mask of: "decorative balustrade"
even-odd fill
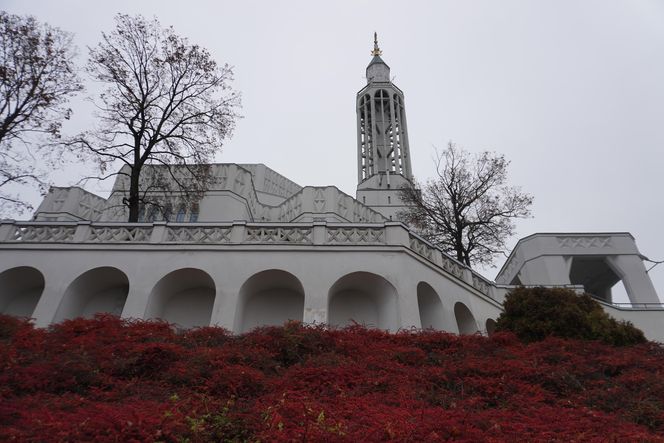
[[[410,242],[410,249],[411,249],[420,255],[426,258],[431,261],[434,261],[434,251],[437,249],[432,246],[419,238],[411,235],[409,240]]]
[[[167,227],[166,232],[166,237],[164,241],[168,243],[184,243],[207,244],[217,244],[230,243],[232,227],[203,227],[195,226]]]
[[[476,273],[472,273],[472,286],[479,291],[485,294],[488,294],[491,283]]]
[[[332,228],[328,227],[326,233],[326,243],[331,244],[385,244],[385,237],[384,228],[360,228],[352,227]]]
[[[443,253],[442,258],[442,268],[446,270],[446,271],[460,279],[463,279],[464,273],[465,268],[460,263]]]
[[[125,243],[146,243],[150,241],[152,229],[151,227],[127,227],[91,226],[89,234],[85,239],[84,242],[101,243]]]
[[[332,223],[290,223],[286,224],[237,222],[232,224],[162,223],[146,224],[75,222],[27,222],[1,221],[0,226],[0,243],[71,243],[116,244],[150,244],[267,245],[272,244],[309,246],[364,245],[402,246],[408,248],[438,267],[484,294],[489,295],[492,283],[398,223],[383,223],[355,225]]]
[[[256,244],[266,243],[270,244],[279,243],[312,244],[312,229],[297,227],[247,227],[245,236],[243,242],[248,243],[258,243]]]
[[[68,242],[73,241],[76,229],[76,226],[48,225],[12,225],[12,229],[7,240],[11,242]]]
[[[449,273],[457,278],[465,281],[470,284],[476,289],[482,293],[488,296],[491,284],[481,276],[462,264],[452,258],[439,248],[432,245],[423,239],[413,233],[409,233],[409,248],[419,255],[433,262]],[[465,277],[468,272],[469,277]]]

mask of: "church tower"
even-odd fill
[[[367,85],[358,92],[356,97],[358,174],[357,200],[396,221],[398,212],[404,209],[399,193],[400,188],[409,184],[413,177],[411,164],[403,92],[390,80],[390,67],[381,59],[382,52],[379,48],[376,33],[374,33],[374,48],[371,53],[373,57],[366,69]]]

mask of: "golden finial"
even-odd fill
[[[382,52],[378,46],[377,35],[376,31],[375,33],[374,31],[374,48],[372,52],[371,51],[371,55],[375,56],[379,56],[382,55]]]

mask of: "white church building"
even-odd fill
[[[319,187],[299,185],[262,164],[212,164],[214,184],[194,208],[175,208],[170,221],[155,220],[155,215],[144,214],[141,223],[126,223],[127,213],[117,213],[127,183],[118,177],[108,200],[76,187],[52,187],[30,221],[0,221],[0,313],[34,318],[38,327],[68,319],[107,311],[125,318],[161,318],[185,328],[213,324],[240,333],[261,325],[279,325],[289,320],[336,325],[358,323],[394,331],[404,328],[433,328],[459,333],[491,332],[505,296],[516,285],[563,286],[592,293],[612,317],[630,320],[650,338],[664,342],[664,309],[643,264],[642,257],[630,233],[548,233],[531,235],[520,240],[493,282],[424,240],[395,217],[403,207],[398,190],[412,179],[411,156],[403,92],[390,79],[390,70],[376,44],[366,71],[367,84],[357,94],[357,193],[354,199],[333,186]],[[622,280],[631,304],[613,304],[610,287]]]

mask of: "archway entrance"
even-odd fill
[[[183,268],[172,272],[163,277],[152,290],[146,313],[146,318],[158,318],[177,325],[183,328],[188,328],[206,326],[210,324],[216,292],[215,284],[212,278],[205,272],[199,269],[189,268]]]
[[[15,267],[0,273],[0,313],[20,317],[31,317],[42,294],[45,284],[43,275],[37,269],[30,267]]]
[[[444,309],[440,298],[436,292],[428,283],[420,282],[417,287],[417,298],[421,323],[421,327],[424,329],[430,328],[440,330],[445,330],[444,323]]]
[[[129,289],[129,282],[127,276],[121,271],[112,267],[100,267],[85,272],[75,279],[66,290],[54,318],[54,322],[80,317],[91,318],[97,313],[108,313],[119,316],[121,315]]]
[[[340,278],[331,288],[329,292],[329,324],[335,326],[344,326],[356,323],[371,327],[395,331],[400,327],[399,322],[397,304],[397,292],[394,286],[381,276],[367,272],[355,272]]]
[[[460,336],[461,335],[469,335],[478,332],[477,322],[471,312],[466,305],[460,302],[455,303],[454,311],[456,320]]]
[[[285,271],[273,269],[260,272],[249,278],[243,285],[240,291],[239,322],[239,332],[246,332],[258,326],[272,326],[281,325],[290,320],[302,321],[304,309],[304,290],[299,280],[293,275]]]

